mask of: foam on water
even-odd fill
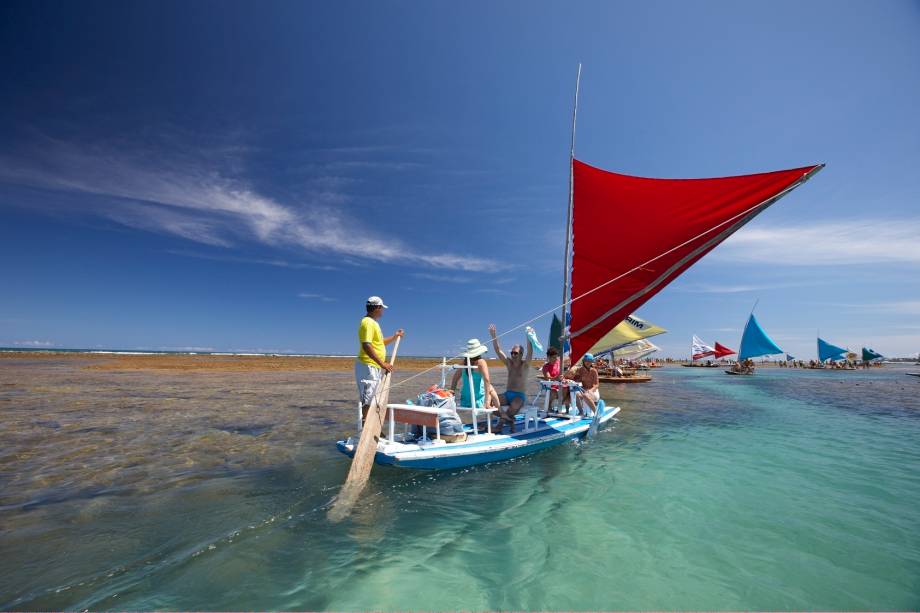
[[[331,446],[354,422],[350,373],[317,373],[308,383],[300,373],[104,373],[76,370],[71,365],[37,364],[0,371],[0,480],[0,606],[5,609],[773,609],[917,609],[920,604],[920,384],[895,369],[841,373],[761,369],[755,377],[737,378],[704,369],[658,369],[651,384],[605,388],[603,396],[624,408],[596,439],[505,463],[439,474],[376,469],[365,497],[350,519],[336,526],[325,522],[325,506],[344,478],[348,463]]]

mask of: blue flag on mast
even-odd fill
[[[744,330],[738,355],[739,360],[767,355],[778,354],[783,353],[783,350],[777,346],[775,342],[764,332],[752,312]]]

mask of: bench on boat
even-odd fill
[[[436,437],[440,439],[440,423],[439,416],[443,411],[437,408],[420,406],[419,405],[397,404],[387,404],[387,412],[386,419],[389,424],[389,433],[388,438],[393,441],[395,436],[395,424],[398,423],[423,427],[423,437],[427,438],[427,428],[434,428],[436,433]]]
[[[393,403],[387,405],[387,414],[386,419],[389,424],[389,440],[394,440],[396,423],[401,423],[407,426],[412,425],[422,427],[422,438],[427,438],[428,428],[435,428],[435,438],[442,439],[439,417],[443,414],[452,414],[455,410],[415,405]],[[456,411],[472,411],[473,429],[474,433],[478,432],[478,416],[481,412],[486,414],[487,431],[491,434],[491,423],[490,414],[497,409],[490,408],[456,407]]]

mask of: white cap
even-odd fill
[[[371,296],[367,299],[366,306],[381,306],[386,309],[387,305],[384,304],[382,299],[378,296]]]

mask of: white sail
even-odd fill
[[[692,340],[691,351],[691,356],[692,360],[695,360],[710,356],[714,356],[716,352],[715,349],[704,342],[698,336],[694,335]]]

